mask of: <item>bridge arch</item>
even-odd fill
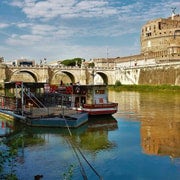
[[[14,71],[10,77],[9,81],[16,81],[31,82],[38,82],[37,74],[31,71],[27,70],[18,70]]]
[[[101,77],[103,82],[101,83],[105,84],[108,84],[108,77],[105,73],[99,72],[97,72],[95,73]],[[96,78],[96,75],[95,76]],[[98,82],[97,81],[97,83],[98,83]]]
[[[71,73],[67,71],[55,71],[52,77],[51,82],[53,84],[60,84],[61,82],[66,84],[75,83],[75,76]]]

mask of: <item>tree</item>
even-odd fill
[[[61,64],[65,65],[66,66],[76,66],[76,65],[80,67],[82,63],[84,60],[83,58],[76,58],[72,59],[67,59],[62,61]]]

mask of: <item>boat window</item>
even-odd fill
[[[75,100],[75,107],[79,107],[80,103],[79,101],[79,97],[76,97]]]
[[[105,90],[95,90],[95,94],[105,94]]]

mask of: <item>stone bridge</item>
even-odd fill
[[[114,84],[118,81],[123,84],[163,84],[180,85],[180,61],[175,63],[171,63],[141,66],[127,67],[97,67],[93,68],[81,67],[72,67],[54,66],[46,65],[24,66],[20,66],[8,65],[0,64],[0,77],[1,75],[0,83],[16,81],[31,82],[38,82],[54,84],[67,83],[75,83],[79,82],[81,84],[100,84],[105,83],[109,85]]]

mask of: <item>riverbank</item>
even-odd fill
[[[180,90],[180,86],[164,85],[109,85],[108,88],[109,90],[120,91],[133,91],[148,92],[172,92],[176,93],[177,91],[179,94]]]

